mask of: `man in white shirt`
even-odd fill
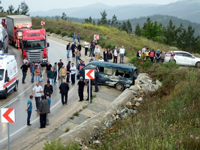
[[[39,106],[41,94],[43,91],[42,85],[41,87],[39,84],[39,82],[36,82],[36,84],[33,88],[32,90],[32,94],[35,98],[36,104],[36,111],[40,110],[39,109]]]
[[[142,53],[143,55],[146,51],[147,46],[144,46],[144,48],[142,48]]]
[[[75,84],[75,80],[76,70],[76,66],[75,68],[74,64],[73,62],[70,68],[71,74],[71,80],[72,84]]]
[[[87,56],[87,54],[88,48],[90,44],[87,40],[84,44],[85,48],[85,56]]]
[[[124,58],[125,50],[123,46],[122,46],[120,50],[119,49],[120,59],[120,63],[124,63]]]
[[[100,50],[98,46],[97,45],[94,51],[95,56],[95,60],[98,60],[98,56],[100,52]]]
[[[104,61],[104,59],[102,57],[101,55],[99,61]]]
[[[114,59],[113,58],[113,63],[117,63],[118,55],[119,52],[116,46],[115,48],[112,53],[113,53]]]

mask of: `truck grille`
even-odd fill
[[[29,62],[33,62],[33,61],[37,63],[41,61],[42,61],[42,52],[44,51],[39,51],[41,52],[28,52],[27,54]]]

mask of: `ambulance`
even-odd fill
[[[4,54],[0,54],[0,96],[6,99],[8,95],[12,90],[17,91],[18,87],[19,80],[18,75],[17,63],[16,59],[14,55],[10,55],[5,53]]]

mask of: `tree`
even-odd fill
[[[92,23],[92,17],[90,15],[90,17],[85,19],[85,23]]]
[[[139,23],[138,22],[135,28],[135,35],[140,36],[141,36],[141,31]]]
[[[20,15],[20,4],[18,7],[14,12],[14,14],[19,15]]]
[[[29,9],[28,5],[24,2],[26,1],[22,2],[21,1],[20,10],[20,14],[23,15],[28,15],[29,17],[28,11],[29,13]]]
[[[61,18],[61,19],[66,21],[67,20],[67,16],[65,12],[63,12]]]
[[[4,13],[4,9],[1,5],[0,8],[0,13]]]
[[[107,25],[107,17],[106,19],[107,15],[107,14],[105,10],[104,11],[100,13],[102,17],[101,16],[100,25]]]
[[[118,27],[118,23],[117,16],[114,15],[112,18],[111,22],[111,26],[114,27]]]
[[[11,5],[9,5],[7,12],[7,14],[11,14],[10,15],[14,14],[14,12],[15,8]]]
[[[130,21],[128,19],[127,24],[127,33],[130,34],[132,33],[132,26]]]
[[[126,33],[128,29],[127,28],[127,24],[124,20],[121,26],[121,30],[124,31],[126,31]]]
[[[96,23],[94,19],[92,23],[94,25],[96,25]]]
[[[145,30],[147,26],[151,24],[151,20],[148,16],[147,21],[148,22],[144,23],[143,28],[143,30]]]

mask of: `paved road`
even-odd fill
[[[13,140],[17,138],[21,135],[23,135],[23,132],[28,132],[27,129],[26,122],[27,114],[25,110],[27,104],[26,104],[30,94],[32,93],[32,89],[35,83],[31,84],[31,79],[30,72],[28,72],[28,77],[27,75],[26,82],[28,84],[21,84],[21,80],[22,74],[20,68],[19,71],[19,77],[20,81],[18,90],[17,92],[13,92],[9,95],[7,99],[0,99],[0,108],[15,108],[16,122],[12,124],[10,124],[10,132],[12,139]],[[66,42],[62,44],[61,44],[51,40],[47,40],[50,44],[49,50],[48,52],[49,56],[49,60],[52,65],[53,65],[55,61],[56,63],[61,57],[65,65],[70,60],[75,63],[75,59],[70,58],[68,59],[66,58],[66,54],[65,45],[63,45],[68,43]],[[59,91],[58,88],[60,83],[56,83],[53,88],[54,88],[54,92],[52,96],[51,113],[52,115],[62,108]],[[7,137],[7,124],[4,124],[0,123],[0,148],[6,143]],[[9,46],[9,53],[16,56],[19,69],[22,64],[21,51],[16,49],[11,46]],[[39,127],[38,114],[35,110],[35,100],[33,100],[33,110],[31,118],[32,128],[35,127]],[[70,92],[69,101],[73,102],[75,100],[73,99],[78,100],[77,89],[76,83],[74,86],[70,85]],[[46,76],[44,73],[43,78],[44,76],[43,81],[41,84],[43,88],[46,83]],[[43,69],[43,74],[44,72],[44,67]]]

